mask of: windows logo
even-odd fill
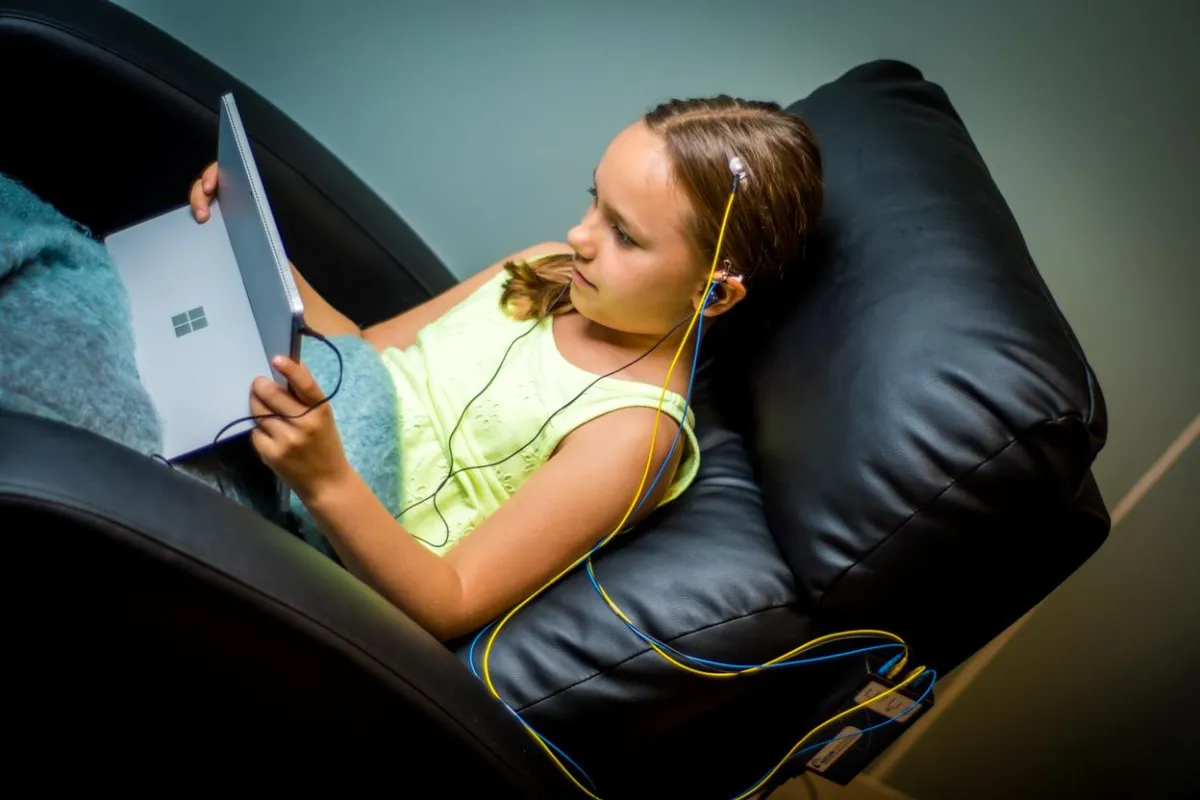
[[[208,326],[203,306],[172,316],[172,321],[177,339],[182,336],[202,329]]]

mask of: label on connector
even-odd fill
[[[922,704],[914,704],[913,700],[897,692],[871,704],[868,708],[891,719],[901,722],[909,722],[908,718],[920,710]],[[861,704],[888,691],[887,687],[872,680],[855,698],[855,704]]]
[[[855,727],[847,726],[831,741],[820,750],[805,765],[811,770],[818,773],[823,773],[837,761],[846,752],[856,744],[862,735],[861,729]]]

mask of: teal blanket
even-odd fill
[[[142,384],[134,360],[134,346],[126,292],[105,248],[85,228],[69,219],[14,180],[0,173],[0,408],[38,415],[87,429],[148,455],[160,448],[160,423]]]
[[[142,385],[136,364],[128,297],[106,249],[84,229],[17,182],[0,173],[0,407],[50,418],[97,433],[151,457],[161,449],[161,426],[152,401]],[[343,357],[344,371],[341,387],[331,404],[349,462],[393,514],[398,513],[399,463],[398,407],[393,385],[378,353],[360,337],[329,337]],[[279,523],[275,478],[249,447],[248,436],[242,435],[216,448],[180,461],[176,468]],[[301,357],[328,395],[338,379],[338,360],[324,343],[305,337]],[[290,506],[304,538],[327,553],[331,552],[307,511],[292,494]]]

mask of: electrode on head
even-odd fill
[[[729,168],[739,183],[745,181],[747,178],[747,173],[743,162],[740,157],[734,156],[729,161]]]

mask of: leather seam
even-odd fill
[[[651,648],[647,647],[600,670],[596,671],[547,695],[517,709],[520,714],[527,711],[589,681],[602,677],[618,669],[627,663],[652,652]],[[660,640],[668,644],[676,643],[687,637],[733,623],[748,619],[760,614],[794,607],[794,601],[764,607],[727,619],[722,620],[676,635],[670,639]]]
[[[1094,373],[1077,338],[1071,329],[1062,311],[1058,306],[1036,266],[1021,233],[1018,227],[1018,236],[1021,240],[1023,255],[1022,261],[1027,272],[1033,279],[1043,300],[1047,305],[1068,345],[1076,357],[1082,370],[1088,398],[1088,406],[1087,413],[1081,417],[1089,427],[1094,421],[1096,402],[1093,386]]]
[[[879,540],[866,552],[846,566],[830,584],[817,603],[815,611],[819,612],[825,610],[827,600],[851,571],[871,558],[878,549],[891,540],[918,517],[925,513],[962,482],[1009,451],[1015,445],[1022,444],[1029,435],[1046,425],[1059,424],[1070,419],[1075,419],[1087,426],[1083,415],[1077,412],[1071,412],[1054,418],[1041,420],[1027,427],[1014,436],[994,452],[954,478],[931,498],[916,508],[890,532]]]

